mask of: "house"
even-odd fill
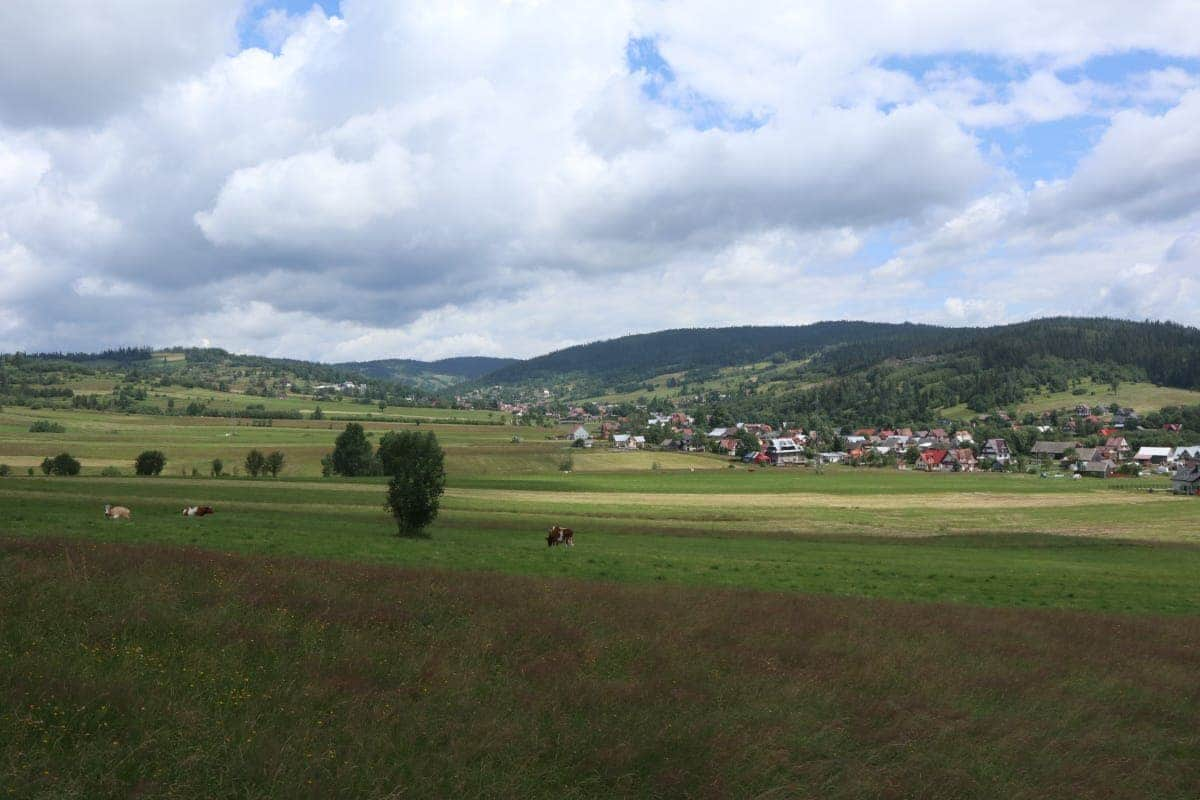
[[[1079,474],[1089,477],[1108,478],[1112,477],[1116,469],[1116,465],[1110,460],[1104,460],[1102,461],[1091,461],[1081,464],[1079,470]]]
[[[1109,448],[1115,451],[1119,457],[1126,457],[1132,448],[1124,437],[1116,436],[1111,436],[1107,439],[1105,447]]]
[[[613,448],[620,449],[636,450],[645,445],[645,436],[636,436],[628,434],[617,434],[612,437],[613,444]]]
[[[1200,466],[1180,467],[1172,477],[1173,491],[1177,494],[1192,496],[1200,496]]]
[[[955,442],[960,445],[969,444],[973,444],[974,442],[973,435],[968,431],[964,430],[960,430],[955,433],[954,438]]]
[[[739,443],[739,439],[735,437],[725,437],[720,440],[718,446],[720,450],[730,455],[735,455]]]
[[[589,433],[584,426],[580,425],[573,430],[570,437],[573,441],[581,441],[586,442],[591,438]]]
[[[1173,455],[1176,462],[1196,462],[1200,461],[1200,445],[1195,445],[1191,446],[1184,446],[1176,448]]]
[[[930,471],[940,470],[948,455],[948,450],[931,448],[921,453],[917,462],[918,468]]]
[[[804,462],[803,452],[799,445],[792,439],[784,438],[769,439],[766,451],[766,455],[772,464],[778,466],[788,464],[799,464]]]
[[[849,454],[845,452],[835,451],[823,452],[819,453],[820,462],[828,464],[839,464],[844,462],[849,458]]]
[[[1182,431],[1182,424],[1178,423],[1165,423],[1163,426],[1163,430],[1170,432],[1178,432]]]
[[[977,460],[973,452],[970,448],[959,448],[954,451],[954,457],[958,471],[973,472],[977,467]]]
[[[1077,444],[1075,442],[1063,441],[1039,441],[1034,444],[1031,450],[1031,454],[1040,460],[1048,458],[1057,460],[1062,458],[1066,451],[1076,448]]]
[[[1006,440],[999,438],[987,439],[981,450],[981,456],[991,459],[1003,465],[1012,459]]]
[[[1173,455],[1173,449],[1170,447],[1149,447],[1145,446],[1140,448],[1134,456],[1134,460],[1143,465],[1150,464],[1164,464],[1171,460]]]

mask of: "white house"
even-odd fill
[[[613,448],[635,450],[645,445],[645,436],[635,436],[628,434],[617,434],[613,436]]]
[[[575,441],[586,441],[590,439],[590,435],[584,426],[580,425],[573,430],[571,434],[571,439]]]

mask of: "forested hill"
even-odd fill
[[[567,348],[510,365],[485,376],[485,381],[501,384],[518,384],[554,380],[570,375],[620,381],[691,369],[721,367],[765,361],[777,355],[793,360],[808,357],[827,348],[856,344],[867,345],[898,337],[934,342],[945,329],[924,325],[837,321],[794,326],[677,329],[629,336]]]
[[[795,327],[752,327],[663,331],[574,347],[508,366],[478,380],[477,385],[545,387],[561,399],[669,397],[735,405],[744,414],[783,419],[822,417],[845,423],[932,420],[944,409],[958,406],[981,412],[1004,408],[1027,399],[1033,392],[1064,392],[1082,383],[1143,382],[1184,389],[1200,389],[1200,329],[1165,322],[1138,322],[1100,318],[1049,318],[986,328],[953,328],[927,325],[854,322],[827,322]]]
[[[463,382],[472,380],[515,363],[517,359],[477,356],[448,358],[434,361],[424,361],[409,359],[388,359],[334,364],[335,368],[342,369],[382,380],[398,380],[426,390],[440,390]]]

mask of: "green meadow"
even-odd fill
[[[320,460],[345,422],[287,419],[265,428],[226,419],[7,408],[0,412],[0,462],[12,467],[0,490],[0,689],[10,701],[0,712],[0,797],[881,797],[1194,797],[1200,778],[1192,755],[1200,742],[1200,701],[1193,688],[1200,634],[1200,503],[1168,494],[1167,480],[1083,481],[1023,475],[935,474],[865,469],[745,468],[712,456],[567,448],[562,429],[436,421],[433,408],[418,429],[435,431],[446,450],[448,485],[439,518],[424,538],[399,538],[383,507],[384,480],[320,478]],[[279,479],[208,475],[214,457],[231,473],[251,448],[284,451],[287,465]],[[78,477],[43,477],[35,465],[63,449],[83,461]],[[132,459],[147,447],[167,453],[163,476],[134,477]],[[556,523],[576,530],[574,548],[546,547],[545,530]],[[105,502],[132,508],[131,522],[103,518]],[[214,506],[211,518],[185,518],[179,510],[194,503]],[[365,422],[372,437],[417,423]],[[35,419],[59,421],[63,433],[29,433]]]

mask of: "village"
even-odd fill
[[[1145,429],[1133,409],[1107,409],[1079,406],[1070,414],[1046,413],[1032,424],[1015,421],[1006,414],[984,415],[966,427],[921,429],[909,427],[813,430],[751,422],[708,428],[686,413],[631,415],[608,419],[575,406],[559,422],[572,426],[567,437],[576,448],[606,447],[615,451],[652,450],[719,454],[750,466],[775,467],[841,465],[946,473],[989,471],[1029,472],[1046,478],[1105,479],[1170,475],[1175,493],[1200,497],[1200,445],[1131,445],[1129,439],[1147,438],[1146,433],[1178,434],[1181,426],[1167,423],[1159,430]],[[992,433],[1004,428],[1016,435],[982,435],[982,429]]]

